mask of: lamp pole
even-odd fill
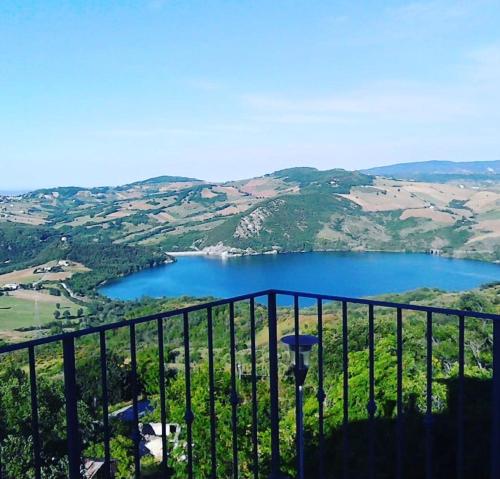
[[[309,367],[310,359],[310,354],[313,346],[318,343],[318,338],[310,335],[294,335],[282,337],[281,341],[289,347],[291,361],[294,369],[294,374],[296,386],[298,390],[297,399],[297,428],[296,435],[298,459],[298,479],[304,479],[304,434],[303,411],[303,388]]]
[[[304,479],[304,435],[303,412],[303,385],[299,385],[298,390],[298,424],[297,439],[298,443],[299,457],[298,461],[299,468],[298,475],[299,479]]]

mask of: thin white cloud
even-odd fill
[[[472,63],[468,68],[467,74],[472,78],[480,82],[484,85],[495,85],[495,90],[498,90],[498,85],[500,82],[500,44],[494,44],[472,51],[469,55]]]
[[[400,19],[415,21],[439,21],[453,19],[465,18],[473,9],[477,9],[480,3],[485,3],[481,0],[468,1],[464,0],[460,1],[454,0],[431,0],[429,1],[416,1],[390,8],[388,11],[389,14]]]
[[[463,99],[457,94],[452,94],[448,92],[410,86],[399,85],[397,90],[390,87],[367,87],[363,89],[342,94],[305,98],[299,99],[281,96],[263,95],[247,95],[244,100],[252,110],[267,113],[267,118],[273,118],[273,113],[280,122],[287,118],[296,123],[303,123],[342,121],[349,121],[357,118],[361,119],[370,117],[389,120],[410,119],[414,121],[424,121],[428,119],[444,121],[455,120],[460,117],[476,115],[480,112],[475,104]]]
[[[159,137],[195,135],[202,133],[199,130],[182,128],[114,128],[107,130],[102,130],[94,133],[97,135],[113,138],[136,138]]]
[[[209,136],[217,132],[246,133],[257,131],[255,125],[237,124],[214,124],[196,128],[170,127],[153,127],[149,128],[145,127],[113,128],[100,130],[92,133],[100,137],[114,138],[142,139],[150,138],[174,138],[179,139],[183,137],[192,137]]]
[[[334,124],[342,124],[353,123],[353,121],[346,118],[341,118],[337,116],[326,114],[306,113],[297,113],[262,114],[253,116],[252,115],[251,120],[256,123],[267,123],[295,125]]]
[[[461,68],[457,68],[455,81],[446,80],[439,83],[432,83],[401,81],[374,82],[357,89],[328,94],[293,97],[280,94],[256,93],[244,95],[242,100],[256,121],[299,124],[343,122],[348,123],[359,121],[416,123],[429,125],[449,122],[453,124],[464,123],[479,119],[498,118],[500,107],[500,94],[498,90],[498,84],[500,80],[500,46],[495,44],[468,53]]]
[[[148,4],[147,4],[149,9],[155,11],[161,10],[168,2],[170,0],[149,0]]]

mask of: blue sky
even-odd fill
[[[244,178],[295,165],[354,169],[397,162],[433,160],[493,160],[500,159],[500,4],[499,0],[445,1],[409,1],[187,0],[85,0],[57,1],[1,0],[0,11],[0,189],[32,188],[41,186],[118,184],[162,174],[193,176],[211,180]]]

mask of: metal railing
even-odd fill
[[[37,383],[36,350],[41,346],[57,343],[62,344],[67,446],[70,479],[81,478],[82,457],[76,374],[75,340],[82,337],[98,336],[102,395],[102,422],[104,451],[104,477],[111,477],[110,429],[107,366],[107,332],[127,328],[129,332],[134,453],[134,478],[140,478],[141,474],[136,337],[136,328],[142,324],[156,324],[157,333],[162,450],[162,477],[169,477],[167,437],[166,378],[164,348],[164,327],[169,318],[182,317],[184,361],[185,395],[186,467],[188,479],[196,478],[193,467],[193,422],[197,420],[192,405],[191,376],[192,372],[190,340],[190,315],[197,312],[206,312],[207,324],[208,378],[210,422],[210,443],[203,446],[210,450],[210,478],[218,478],[217,444],[218,438],[215,394],[213,310],[224,305],[228,308],[230,365],[232,448],[228,451],[232,465],[232,478],[245,477],[239,473],[238,410],[240,402],[238,397],[235,316],[235,305],[245,302],[249,304],[251,383],[251,478],[262,478],[258,437],[259,429],[257,382],[262,381],[257,372],[256,307],[261,304],[267,312],[268,352],[268,368],[270,439],[270,459],[266,475],[275,479],[282,478],[280,448],[280,391],[278,349],[278,296],[289,298],[293,312],[293,333],[298,335],[300,331],[299,301],[304,300],[315,306],[316,328],[318,338],[316,387],[318,428],[318,455],[317,478],[327,477],[325,471],[329,458],[325,457],[325,377],[328,373],[324,367],[324,322],[323,307],[326,302],[339,305],[342,336],[342,396],[334,399],[342,405],[342,477],[350,478],[349,460],[351,444],[349,432],[350,417],[349,402],[349,305],[362,305],[367,307],[369,398],[367,405],[368,432],[367,443],[369,477],[377,477],[376,445],[377,441],[375,424],[377,408],[375,396],[375,333],[374,322],[378,308],[388,308],[395,312],[397,377],[397,393],[395,422],[396,436],[395,449],[393,469],[395,478],[407,477],[404,467],[405,446],[404,435],[403,362],[404,336],[403,332],[404,314],[407,310],[425,313],[426,342],[425,360],[426,364],[425,404],[424,424],[425,430],[425,478],[434,478],[433,403],[433,319],[436,314],[457,318],[458,358],[458,398],[456,414],[456,470],[449,477],[464,478],[464,356],[464,344],[466,321],[472,318],[493,322],[493,365],[491,429],[491,477],[500,478],[500,315],[409,304],[280,290],[268,290],[147,316],[5,346],[0,349],[0,356],[20,351],[27,351],[28,355],[31,401],[31,425],[34,478],[41,479],[42,439],[40,435]],[[2,473],[4,465],[0,463],[0,478],[4,477]]]

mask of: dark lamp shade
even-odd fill
[[[306,371],[309,367],[310,359],[310,354],[313,346],[318,344],[318,338],[314,336],[310,335],[298,335],[297,337],[293,335],[282,337],[281,342],[288,346],[290,351],[290,358],[293,366],[295,366],[296,354],[295,354],[297,345],[298,346],[299,366],[299,370],[305,369]]]

